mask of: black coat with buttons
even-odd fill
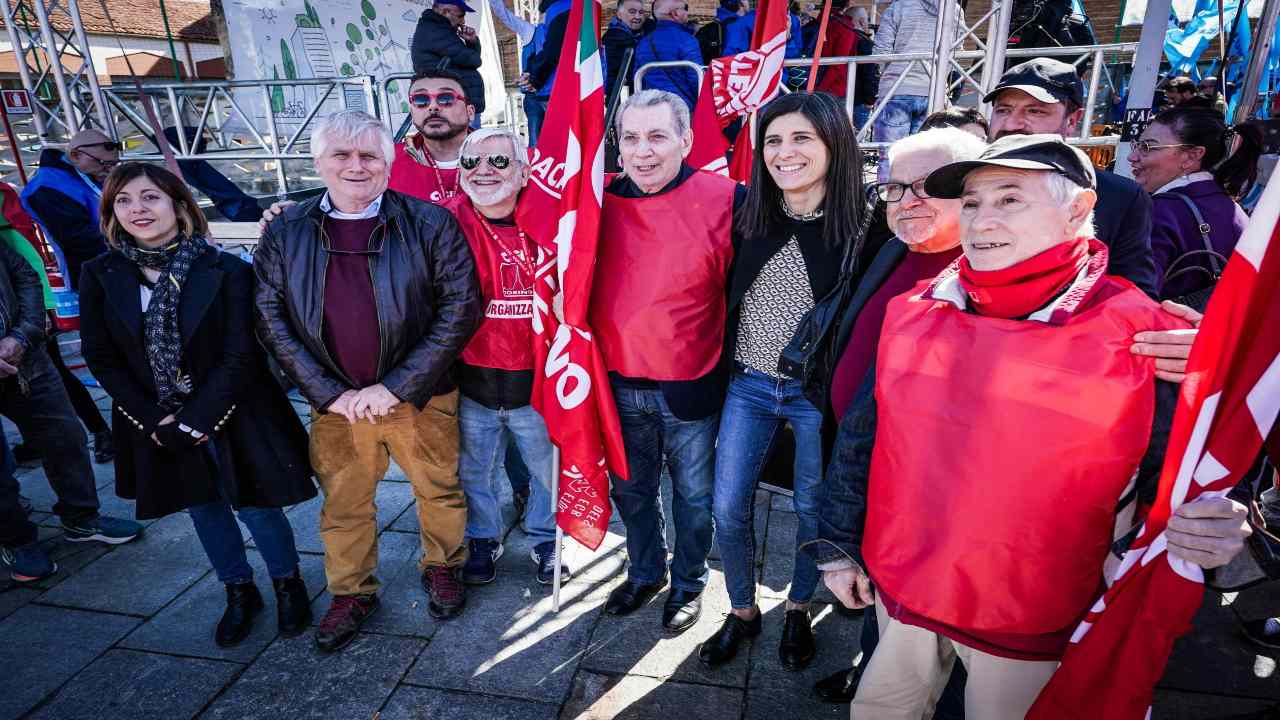
[[[210,443],[176,450],[156,445],[150,434],[168,413],[158,405],[157,393],[145,350],[140,270],[117,251],[105,254],[84,265],[80,285],[82,352],[93,375],[113,399],[116,491],[121,498],[136,499],[138,519],[154,518],[226,497],[236,507],[284,507],[316,496],[308,454],[308,436],[285,393],[267,369],[265,353],[254,338],[252,321],[253,271],[246,262],[212,248],[192,263],[179,304],[179,328],[183,341],[182,367],[191,377],[193,392],[176,415],[178,421],[210,435]]]

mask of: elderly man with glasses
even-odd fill
[[[461,436],[459,472],[467,499],[468,560],[461,575],[467,584],[486,584],[496,577],[496,560],[501,556],[504,525],[496,485],[500,461],[509,442],[517,445],[532,475],[532,495],[524,521],[525,533],[531,544],[537,582],[549,585],[553,579],[555,547],[555,508],[551,493],[553,450],[544,421],[531,405],[535,363],[532,325],[535,266],[551,261],[514,221],[515,204],[530,174],[525,143],[512,129],[486,128],[471,134],[463,144],[459,160],[463,193],[445,204],[458,221],[475,257],[485,311],[480,327],[462,353],[456,372],[461,398],[459,413]]]
[[[479,323],[482,309],[473,256],[452,215],[438,206],[387,189],[394,148],[390,134],[376,117],[346,110],[321,120],[310,138],[316,167],[327,192],[286,209],[268,225],[255,254],[257,327],[261,339],[312,406],[311,460],[324,494],[320,532],[325,548],[325,570],[333,602],[315,634],[318,649],[331,652],[348,644],[378,604],[375,491],[392,458],[403,469],[414,491],[420,528],[422,583],[429,597],[428,612],[438,620],[458,615],[466,602],[458,572],[465,559],[466,502],[458,475],[458,395],[450,369]]]

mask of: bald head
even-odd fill
[[[658,19],[672,20],[681,24],[687,23],[688,17],[688,6],[686,0],[657,0],[654,6],[654,15]]]
[[[869,15],[866,7],[854,7],[848,14],[854,25],[860,30],[866,31],[869,26]]]
[[[67,160],[83,173],[93,178],[101,184],[111,169],[119,160],[119,146],[108,136],[98,129],[85,129],[75,134],[68,143]]]

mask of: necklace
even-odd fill
[[[521,246],[518,252],[510,247],[507,243],[496,231],[487,219],[472,204],[471,209],[475,216],[491,239],[505,251],[520,267],[528,276],[531,282],[534,278],[535,272],[528,238],[523,230],[516,226],[517,236]]]
[[[429,149],[426,145],[425,139],[423,139],[420,148],[428,166],[431,168],[436,178],[437,184],[444,199],[449,199],[457,195],[459,190],[459,178],[455,175],[453,188],[447,188],[444,183],[442,174],[438,165]]]
[[[823,217],[824,213],[824,209],[820,207],[809,213],[803,214],[796,213],[791,210],[784,198],[780,198],[780,205],[785,215],[793,220],[804,222],[811,221]]]

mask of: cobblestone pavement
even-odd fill
[[[729,608],[722,575],[716,562],[699,624],[680,636],[665,635],[660,628],[661,597],[631,617],[603,615],[603,600],[624,575],[623,529],[616,518],[604,546],[594,554],[570,543],[569,561],[578,571],[564,587],[561,612],[552,613],[549,589],[535,583],[529,544],[518,529],[509,534],[497,582],[470,592],[465,613],[441,624],[429,619],[415,567],[417,521],[409,486],[394,467],[377,492],[383,606],[352,645],[336,655],[320,655],[308,634],[291,640],[277,637],[265,567],[251,551],[268,606],[250,639],[235,648],[217,648],[211,634],[225,598],[186,516],[180,513],[149,523],[143,538],[117,548],[66,543],[50,510],[54,498],[40,468],[20,470],[23,493],[33,500],[44,546],[60,565],[60,573],[35,587],[15,587],[0,579],[0,717],[70,720],[284,718],[506,720],[613,718],[710,718],[775,720],[848,717],[847,707],[822,704],[811,694],[812,683],[850,662],[861,619],[834,612],[829,595],[821,594],[815,612],[820,654],[808,670],[793,673],[781,669],[776,651],[797,523],[788,498],[759,493],[755,516],[765,633],[728,666],[711,670],[696,660],[697,645],[712,634]],[[1258,711],[1280,700],[1278,653],[1260,654],[1240,639],[1225,599],[1210,593],[1193,634],[1180,642],[1157,699],[1155,718],[1219,718]],[[316,500],[289,510],[303,556],[302,569],[318,618],[326,608]],[[1247,618],[1280,610],[1280,586],[1274,584],[1234,597],[1235,609]],[[132,517],[132,503],[114,497],[112,466],[94,466],[104,512]]]

